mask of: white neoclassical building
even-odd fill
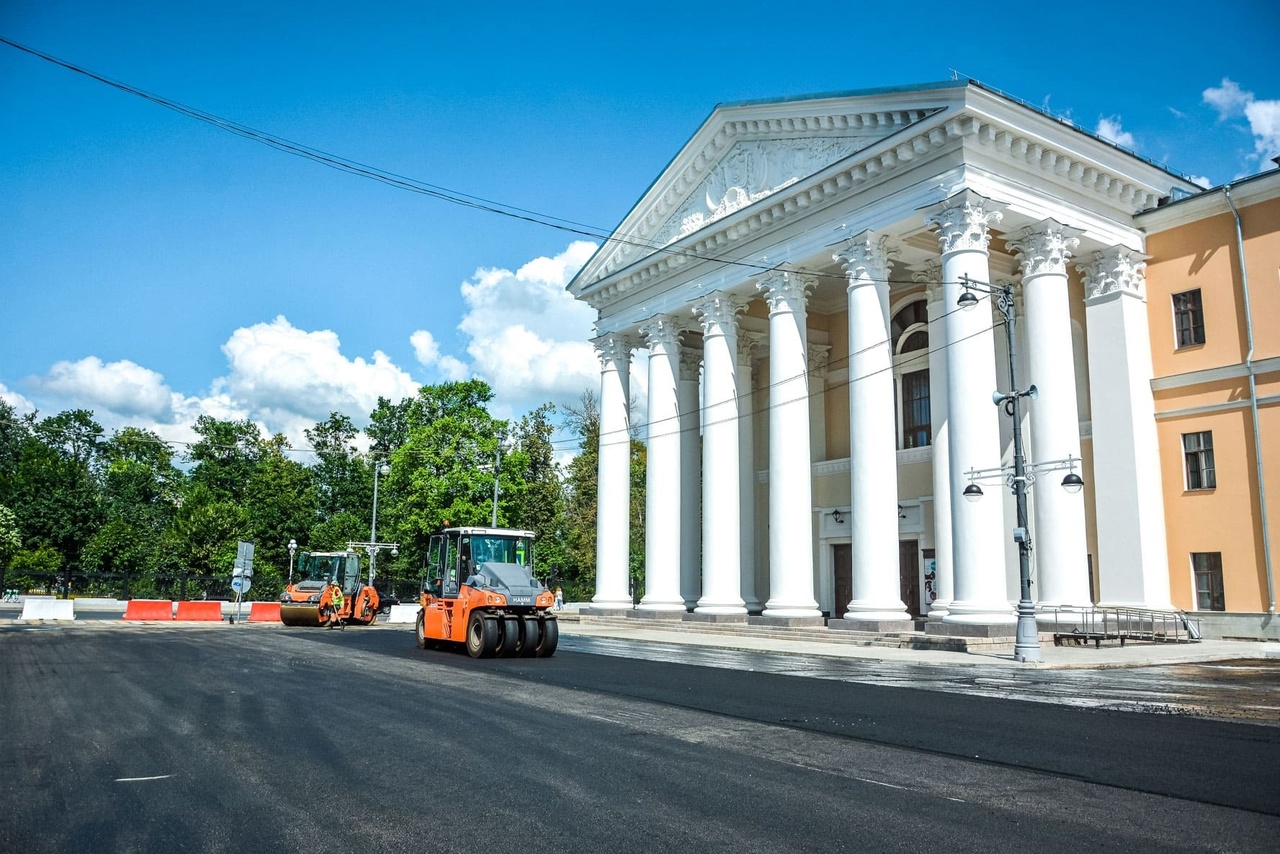
[[[979,287],[977,308],[958,307],[967,284],[1013,284],[1018,385],[1035,384],[1038,396],[1024,399],[1023,430],[1029,463],[1069,462],[1040,476],[1030,492],[1033,596],[1041,607],[1107,603],[1169,608],[1170,598],[1144,291],[1144,238],[1134,214],[1198,189],[1181,176],[977,83],[965,81],[718,106],[568,287],[599,312],[596,343],[601,358],[597,608],[628,608],[629,432],[639,433],[648,447],[643,611],[732,621],[753,614],[800,623],[843,616],[846,626],[899,627],[915,617],[960,633],[1013,625],[1020,582],[1014,498],[999,474],[1012,460],[1013,423],[992,393],[1010,390],[1004,316]],[[643,424],[632,422],[630,374],[634,353],[646,349],[648,410]],[[1087,486],[1073,495],[1058,485],[1073,464]],[[982,499],[961,499],[970,482],[984,486]]]

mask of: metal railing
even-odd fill
[[[1198,642],[1201,638],[1200,620],[1189,617],[1185,612],[1119,607],[1066,608],[1053,607],[1040,609],[1038,619],[1042,626],[1051,623],[1055,645],[1093,642],[1097,648],[1103,641],[1118,640],[1122,646],[1129,640],[1152,642],[1177,643]]]

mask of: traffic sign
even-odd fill
[[[237,554],[234,566],[233,575],[242,575],[251,577],[253,574],[253,563],[254,545],[252,542],[240,541],[238,543]]]
[[[232,578],[231,587],[235,592],[240,594],[247,593],[251,588],[252,581],[250,576],[237,576]]]

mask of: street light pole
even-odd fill
[[[1008,480],[1015,498],[1016,510],[1016,525],[1013,534],[1019,553],[1020,598],[1018,603],[1014,658],[1018,662],[1033,662],[1041,660],[1038,629],[1034,602],[1031,597],[1030,557],[1032,546],[1028,518],[1026,492],[1030,480],[1025,459],[1021,422],[1021,397],[1035,397],[1037,393],[1034,385],[1024,390],[1019,389],[1016,363],[1015,306],[1012,286],[974,282],[966,275],[963,279],[964,291],[958,301],[959,308],[970,309],[979,302],[971,291],[976,290],[992,295],[1004,318],[1011,392],[992,395],[996,405],[1004,404],[1005,410],[1013,419],[1013,474]],[[981,496],[981,490],[974,483],[965,489],[965,497],[972,501]]]
[[[297,548],[297,544],[295,539],[291,538],[287,546],[290,556],[290,562],[287,586],[291,586],[292,582],[292,575],[294,568],[294,559]]]
[[[374,484],[370,543],[377,543],[376,531],[379,474],[385,475],[389,474],[390,468],[388,463],[384,461],[374,466]],[[369,586],[373,586],[375,576],[376,550],[370,550]]]

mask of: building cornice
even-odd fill
[[[1139,213],[1136,218],[1138,224],[1149,234],[1159,233],[1170,229],[1216,216],[1230,214],[1230,208],[1223,193],[1224,187],[1218,187],[1187,198]],[[1240,210],[1258,203],[1280,198],[1280,168],[1246,178],[1224,186],[1230,187],[1232,200]]]
[[[1058,146],[1041,137],[967,107],[933,112],[913,111],[925,116],[893,135],[702,228],[588,285],[580,278],[575,284],[575,293],[601,312],[636,290],[648,287],[679,273],[690,275],[688,267],[734,256],[736,247],[764,232],[774,230],[887,179],[892,174],[910,169],[912,164],[951,148],[978,148],[1000,160],[1053,177],[1056,184],[1068,184],[1080,195],[1100,201],[1122,218],[1154,205],[1164,191],[1152,183],[1157,175],[1173,181],[1170,175],[1120,152],[1106,149],[1112,159],[1123,159],[1115,169],[1085,158],[1077,149]],[[1120,174],[1118,166],[1138,164],[1142,179]],[[744,267],[743,280],[750,278],[750,270]],[[627,222],[618,231],[625,234]]]

